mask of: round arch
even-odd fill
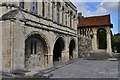
[[[73,52],[76,48],[76,43],[75,39],[71,39],[69,45],[69,59],[72,59],[74,54]]]
[[[65,44],[64,39],[63,37],[57,37],[54,44],[53,53],[53,61],[60,61],[60,60],[62,56],[62,52],[65,48]]]
[[[45,59],[45,55],[48,54],[48,45],[46,41],[45,37],[41,36],[41,34],[39,34],[35,32],[36,33],[30,33],[32,34],[28,35],[25,41],[25,68],[27,69],[31,69],[29,70],[34,69],[44,68]]]
[[[107,47],[107,43],[106,38],[107,40],[106,35],[106,29],[102,28],[101,28],[97,30],[97,37],[98,49],[106,49]]]
[[[45,34],[42,33],[37,31],[32,31],[34,32],[30,32],[26,37],[25,40],[32,35],[39,35],[45,42],[48,50],[48,52],[50,48],[49,41]]]

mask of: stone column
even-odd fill
[[[59,12],[60,16],[59,14],[60,24],[62,24],[62,8],[60,8],[60,14]]]
[[[49,68],[53,67],[53,54],[46,54],[45,57],[45,67],[46,69]]]
[[[3,38],[2,33],[3,35],[2,31],[3,33],[3,27],[2,29],[3,25],[2,27],[2,22],[0,22],[0,71],[2,71],[2,52],[3,54],[2,48],[3,50],[2,46],[3,42],[2,41]],[[2,11],[3,13],[2,8],[2,7],[0,7],[0,16],[2,16]]]
[[[61,59],[62,57],[62,62],[66,62],[69,61],[69,45],[68,41],[66,41],[64,51],[62,51],[61,56],[62,54]]]
[[[47,19],[50,19],[50,1],[47,1],[47,9],[46,7],[47,11]]]
[[[74,30],[77,30],[77,25],[78,21],[75,17],[74,20],[73,26]]]
[[[83,37],[83,29],[81,29],[81,33],[80,36]]]
[[[93,50],[97,50],[97,31],[93,31],[93,35],[92,44]]]
[[[73,23],[74,25],[74,19],[72,14],[72,30],[74,27]]]
[[[53,7],[54,7],[53,10],[53,21],[57,22],[56,21],[56,2],[54,2]]]
[[[53,47],[54,47],[50,42],[50,46],[48,48],[48,52],[49,53],[45,54],[46,59],[44,60],[46,60],[45,63],[45,68],[49,68],[53,67]]]
[[[75,50],[73,52],[73,58],[77,58],[78,56],[78,40],[79,39],[75,38]]]
[[[29,0],[26,0],[25,5],[24,6],[25,10],[30,11],[30,4]]]
[[[0,22],[0,38],[1,36],[0,41],[0,71],[2,71],[2,52],[3,54],[2,49],[2,22]],[[2,13],[1,11],[0,14]]]
[[[66,27],[67,25],[68,27],[68,13],[66,13],[67,17],[66,21],[67,21]]]
[[[70,25],[70,12],[68,15],[68,27],[72,27]]]
[[[45,2],[45,18],[49,17],[48,16],[48,4],[46,0]]]
[[[112,52],[111,45],[111,36],[110,29],[108,29],[107,32],[107,53],[112,56]]]
[[[41,0],[38,0],[38,4],[36,5],[38,5],[37,12],[38,10],[38,14],[40,17],[42,13],[41,9],[42,11],[41,7],[42,3]]]

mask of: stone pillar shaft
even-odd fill
[[[93,38],[92,42],[93,50],[97,50],[97,33],[95,31],[93,34]]]
[[[112,52],[111,45],[111,37],[110,30],[108,30],[107,35],[107,54],[108,52],[111,56],[112,55],[111,52]]]
[[[69,50],[68,46],[69,48],[69,43],[65,43],[65,47],[64,51],[62,51],[61,55],[62,53],[62,62],[67,62],[69,59]]]

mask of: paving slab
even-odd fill
[[[102,60],[86,60],[80,59],[68,65],[66,65],[62,67],[51,72],[49,72],[53,74],[54,75],[50,78],[118,78],[118,61]]]

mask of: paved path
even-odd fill
[[[52,78],[118,78],[118,61],[112,61],[106,60],[102,61],[88,60],[79,59],[79,60],[71,64],[67,65],[64,66],[60,68],[55,70],[56,71],[49,72],[53,74]]]

